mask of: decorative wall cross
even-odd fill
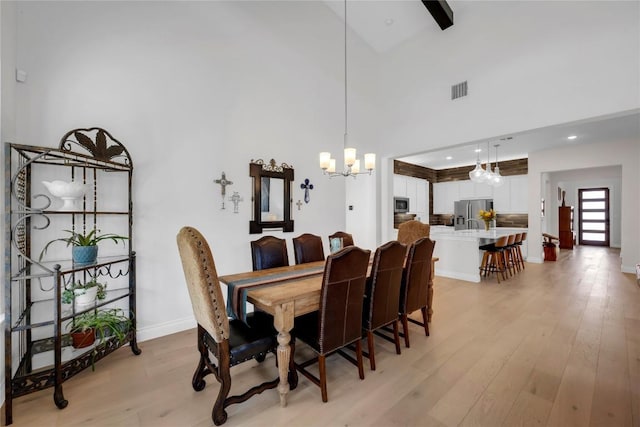
[[[214,182],[221,185],[222,203],[222,208],[220,209],[225,209],[225,203],[226,187],[227,185],[231,185],[234,183],[231,181],[226,179],[226,176],[224,171],[223,171],[220,179],[216,179]]]
[[[301,210],[302,203],[299,199],[296,203],[296,204],[298,208],[298,210]]]
[[[233,202],[234,206],[234,213],[238,213],[238,206],[239,202],[243,201],[243,199],[239,194],[239,193],[234,191],[232,196],[231,196],[229,200]]]
[[[310,183],[309,179],[305,179],[303,184],[300,185],[301,189],[304,189],[305,191],[304,199],[305,203],[309,203],[310,199],[309,189],[310,190],[311,190],[315,187]]]

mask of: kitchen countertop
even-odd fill
[[[494,240],[500,237],[511,234],[525,232],[529,230],[526,228],[502,227],[493,228],[487,231],[476,229],[455,230],[453,227],[445,226],[431,226],[430,231],[430,236],[435,240],[440,239],[455,240],[470,241],[477,240],[481,244],[486,244],[480,240]]]

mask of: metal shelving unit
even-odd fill
[[[135,310],[136,306],[136,257],[133,246],[132,160],[126,148],[103,128],[73,129],[62,137],[58,148],[31,146],[7,143],[5,147],[5,282],[4,290],[5,310],[5,423],[12,424],[12,399],[50,387],[54,388],[54,402],[61,409],[68,405],[62,390],[62,383],[124,345],[113,337],[83,349],[73,349],[70,345],[70,336],[64,332],[76,316],[101,308],[121,308],[128,311],[131,322],[126,341],[137,356],[142,351],[137,347]],[[58,258],[52,261],[39,257],[47,237],[57,238],[63,229],[85,233],[103,226],[118,227],[126,238],[124,246],[88,265],[74,264],[71,260],[71,250],[61,245],[54,251],[52,246],[47,253]],[[55,199],[38,189],[39,180],[50,176],[86,183],[90,189],[82,198],[81,209],[70,211],[55,210]],[[79,280],[108,279],[116,284],[108,289],[105,299],[97,301],[92,307],[77,310],[73,304],[66,306],[60,301],[64,287]]]

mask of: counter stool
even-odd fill
[[[526,239],[527,235],[527,232],[523,232],[522,234],[521,232],[521,238],[519,242],[516,242],[516,248],[515,246],[518,261],[523,271],[525,269],[525,265],[521,249],[523,243]]]
[[[515,242],[516,234],[508,235],[507,242],[503,253],[505,268],[509,276],[510,277],[514,275],[515,271],[515,265],[513,261],[512,252],[513,247]]]
[[[521,233],[517,233],[509,236],[508,249],[508,266],[511,271],[512,269],[514,273],[520,272],[521,268],[519,260],[517,253],[517,245],[521,240]]]
[[[508,236],[501,236],[495,243],[481,246],[480,249],[485,250],[480,268],[480,273],[486,277],[490,274],[495,272],[499,284],[500,282],[500,275],[502,275],[503,280],[507,280],[505,258],[504,254],[507,246]]]

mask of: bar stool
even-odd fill
[[[509,247],[509,266],[513,268],[514,272],[520,272],[521,268],[520,260],[518,256],[517,250],[519,242],[521,242],[522,234],[517,232],[514,236],[514,241]]]
[[[502,275],[503,280],[507,280],[506,271],[506,266],[504,253],[505,253],[508,241],[508,236],[501,236],[495,243],[481,246],[480,249],[485,250],[480,268],[480,273],[486,277],[490,274],[495,272],[499,284],[500,282],[500,275]]]
[[[512,234],[508,235],[507,242],[503,254],[505,266],[507,272],[510,278],[514,275],[515,271],[515,267],[512,256],[512,250],[515,242],[516,234]]]
[[[519,242],[516,242],[516,246],[515,248],[517,256],[518,261],[523,271],[525,269],[525,265],[521,249],[522,246],[524,241],[525,241],[527,236],[527,232],[523,232],[522,234],[521,232],[521,238]]]

